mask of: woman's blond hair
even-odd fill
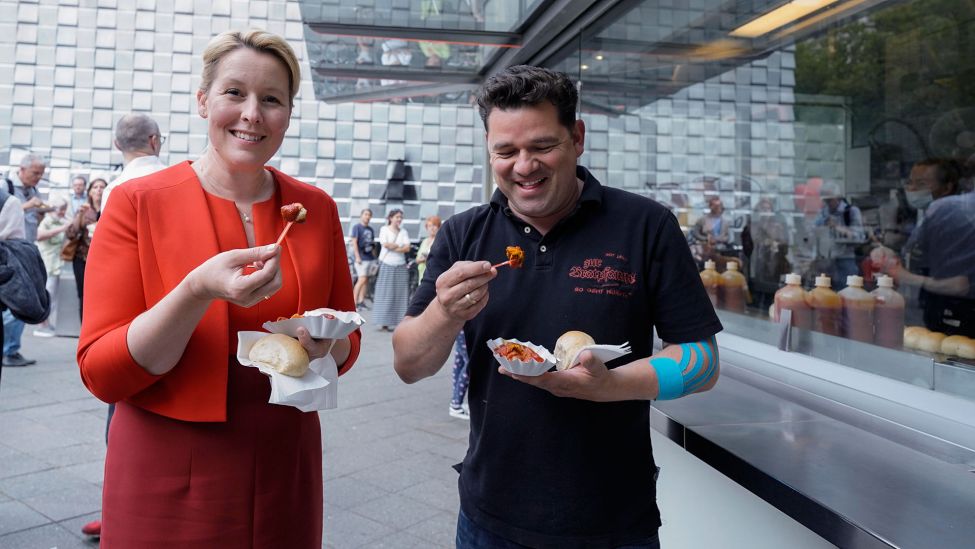
[[[281,36],[256,28],[243,31],[226,31],[215,36],[208,44],[203,54],[203,66],[200,90],[206,93],[215,78],[218,65],[222,58],[233,51],[244,47],[274,56],[285,65],[289,74],[289,90],[292,106],[301,81],[300,67],[297,57],[289,44]]]

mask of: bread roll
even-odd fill
[[[969,338],[959,335],[953,335],[945,338],[941,343],[941,347],[940,352],[950,356],[959,356],[958,353],[959,345]]]
[[[929,332],[919,336],[918,341],[918,349],[929,352],[936,353],[941,352],[941,343],[946,337],[945,333],[937,332]]]
[[[964,338],[957,343],[957,356],[961,358],[970,359],[975,359],[975,339],[959,336]]]
[[[556,343],[554,353],[553,353],[557,360],[557,370],[566,370],[574,366],[578,354],[584,346],[596,344],[592,337],[585,333],[580,331],[568,331],[559,338]]]
[[[930,333],[926,328],[917,326],[911,326],[904,329],[904,346],[913,349],[919,349],[920,337],[925,334]]]
[[[301,377],[306,373],[309,367],[309,357],[306,351],[296,339],[282,334],[270,334],[259,339],[250,350],[248,357],[251,361],[265,365],[282,374],[294,377]]]

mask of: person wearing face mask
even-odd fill
[[[960,171],[957,164],[951,159],[928,158],[915,164],[910,173],[910,177],[904,187],[905,199],[909,207],[916,211],[916,221],[901,251],[903,262],[910,271],[917,272],[926,268],[927,260],[922,257],[924,249],[918,246],[919,229],[923,224],[930,206],[935,200],[956,194],[959,189]]]
[[[915,165],[904,191],[911,206],[917,208],[919,221],[904,247],[904,266],[894,263],[891,274],[908,295],[908,308],[914,303],[922,316],[924,325],[932,330],[950,334],[975,335],[975,258],[972,254],[971,243],[975,238],[975,196],[971,193],[958,195],[961,171],[956,163],[949,159],[927,159]]]
[[[959,189],[960,171],[955,161],[950,159],[934,158],[929,158],[916,163],[911,171],[909,179],[905,187],[905,198],[908,205],[918,211],[918,223],[923,220],[925,210],[935,200],[958,193]]]

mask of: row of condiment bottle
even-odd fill
[[[852,275],[847,277],[847,287],[838,293],[831,290],[831,278],[823,274],[815,278],[815,288],[807,293],[801,286],[801,278],[797,273],[786,274],[786,286],[778,290],[774,297],[774,320],[779,321],[782,310],[790,310],[792,314],[791,325],[798,327],[892,348],[901,348],[903,344],[904,318],[905,303],[903,297],[893,289],[893,279],[885,275],[878,276],[878,287],[872,292],[864,291],[862,276]]]
[[[705,268],[700,274],[702,282],[714,307],[744,314],[747,294],[747,283],[744,275],[740,272],[738,263],[734,261],[728,261],[725,272],[720,274],[716,270],[716,265],[714,261],[709,260],[705,262]]]

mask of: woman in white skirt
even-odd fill
[[[409,274],[406,264],[406,254],[410,249],[409,234],[402,228],[403,212],[398,209],[392,209],[387,216],[387,224],[380,229],[379,240],[381,247],[379,258],[380,267],[375,287],[372,322],[384,331],[391,331],[405,317],[409,295]]]

